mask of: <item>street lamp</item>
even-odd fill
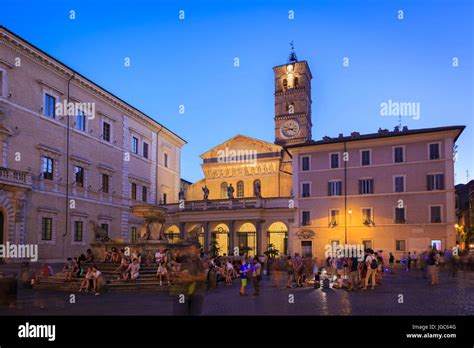
[[[349,227],[351,226],[351,222],[352,210],[350,207],[348,211],[349,217]],[[345,244],[347,244],[347,227],[345,230]]]

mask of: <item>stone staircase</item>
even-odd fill
[[[115,263],[94,263],[105,278],[107,282],[106,291],[111,292],[137,292],[141,291],[145,292],[162,291],[168,291],[169,287],[166,281],[166,277],[163,278],[163,286],[160,286],[158,278],[156,277],[157,267],[156,265],[148,266],[141,264],[140,275],[137,280],[126,280],[118,279],[119,274],[113,271],[120,265]],[[40,282],[33,287],[36,289],[43,289],[58,290],[72,292],[78,292],[82,281],[84,280],[84,277],[78,278],[74,278],[70,281],[66,282],[64,280],[65,278],[62,272],[47,278],[40,278]],[[93,264],[84,263],[80,266],[83,267],[85,273],[88,267],[92,267]]]

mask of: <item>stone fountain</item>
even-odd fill
[[[133,216],[144,219],[143,225],[138,228],[138,240],[132,243],[128,243],[125,241],[112,241],[102,242],[98,241],[91,243],[93,253],[96,258],[102,259],[106,251],[114,247],[118,250],[129,248],[130,253],[134,250],[138,250],[142,255],[143,259],[150,249],[153,255],[159,249],[180,249],[190,244],[186,241],[180,241],[173,243],[169,243],[164,234],[166,217],[167,213],[167,208],[161,206],[151,205],[138,205],[131,207],[131,212]]]

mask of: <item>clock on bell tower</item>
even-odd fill
[[[298,61],[293,49],[287,63],[273,68],[275,77],[275,143],[284,146],[292,144],[298,144],[311,141],[311,130],[312,126],[311,115],[311,84],[312,74],[306,61]]]

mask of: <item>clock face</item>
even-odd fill
[[[288,120],[284,123],[283,123],[280,129],[282,134],[285,138],[292,138],[298,135],[300,131],[300,127],[299,123],[295,120]]]

